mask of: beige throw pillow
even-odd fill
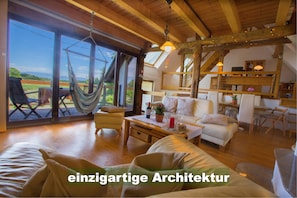
[[[78,158],[71,156],[65,155],[52,151],[47,151],[40,149],[43,159],[47,162],[46,165],[41,168],[25,183],[21,196],[33,197],[46,196],[68,196],[69,192],[72,196],[106,196],[107,186],[101,186],[97,182],[95,186],[91,183],[76,184],[72,184],[68,187],[70,191],[64,191],[65,183],[68,183],[67,178],[70,173],[90,174],[94,174],[98,172],[100,175],[105,174],[105,170],[102,168],[86,160]],[[54,172],[57,170],[50,169],[49,163],[51,164],[51,167],[56,167],[58,172]],[[61,170],[68,170],[62,174]],[[57,176],[56,174],[61,174],[62,178]],[[95,189],[93,192],[88,189]],[[76,189],[80,189],[81,191],[76,191]],[[51,160],[50,163],[46,160]]]
[[[201,120],[202,123],[209,124],[214,124],[218,125],[227,126],[228,124],[228,116],[223,115],[219,114],[204,114]]]
[[[122,107],[112,106],[103,106],[101,107],[101,111],[102,111],[110,113],[114,113],[123,112],[125,111],[125,108]]]
[[[139,185],[134,185],[130,183],[124,183],[122,190],[122,197],[141,197],[168,192],[181,190],[183,186],[183,182],[152,182],[155,175],[171,175],[182,174],[184,173],[183,166],[183,159],[188,154],[184,153],[153,153],[149,154],[145,154],[135,157],[130,166],[128,172],[134,175],[144,175],[148,176],[148,182],[137,184]]]
[[[68,175],[76,175],[77,173],[76,171],[57,162],[53,160],[49,159],[45,161],[50,172],[43,186],[40,196],[43,197],[45,196],[48,197],[56,196],[54,197],[84,197],[105,196],[106,191],[107,187],[106,186],[102,186],[96,182],[91,183],[83,182],[76,183],[72,183],[68,181]]]
[[[106,171],[102,168],[86,160],[72,156],[66,155],[52,151],[46,151],[42,149],[39,149],[39,150],[42,154],[43,160],[52,159],[74,170],[83,174],[86,174],[99,172],[100,174],[104,174],[105,172]]]
[[[45,165],[42,167],[33,174],[26,182],[23,187],[22,192],[20,196],[23,197],[39,197],[41,193],[43,186],[49,174],[50,173],[48,168],[47,165]]]
[[[165,96],[165,98],[163,100],[163,104],[166,112],[175,113],[176,113],[177,103],[177,98],[173,98]]]
[[[181,114],[187,116],[193,116],[193,112],[194,100],[192,99],[183,99],[179,98],[178,101],[177,105],[177,109],[176,113],[179,114]]]

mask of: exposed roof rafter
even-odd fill
[[[210,37],[210,32],[202,22],[189,7],[184,1],[173,1],[171,4],[172,9],[192,28],[200,37],[206,38]]]
[[[133,7],[129,4],[122,0],[113,0],[113,2],[127,11],[131,14],[140,19],[161,33],[164,33],[164,30],[166,26],[166,21],[163,20],[158,17],[159,16],[154,15],[153,11],[147,10],[143,13],[136,9],[134,8],[136,7],[140,7],[135,5],[140,3],[136,1],[133,1]],[[170,38],[175,41],[177,42],[181,42],[183,41],[183,37],[178,31],[174,29],[170,29]],[[143,14],[145,13],[149,13],[149,15]]]
[[[139,28],[138,26],[134,24],[128,19],[123,19],[123,17],[118,13],[113,11],[106,7],[106,6],[102,5],[99,7],[94,7],[90,9],[92,7],[93,3],[92,1],[78,0],[64,0],[71,4],[81,9],[91,13],[93,11],[95,12],[95,16],[100,18],[108,22],[125,30],[144,39],[149,41],[153,43],[161,43],[165,40],[161,40],[161,38],[157,35],[151,32],[150,32],[143,28]]]
[[[291,6],[292,0],[280,0],[279,3],[276,19],[276,26],[280,26],[285,25],[285,24],[287,20],[288,13],[290,12],[290,8]]]
[[[230,1],[223,0],[219,0],[219,2],[221,6],[225,16],[233,33],[237,33],[241,32],[242,29],[241,24],[240,22],[238,13],[234,0],[228,0]]]

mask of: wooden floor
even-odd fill
[[[44,145],[55,149],[59,152],[87,159],[101,166],[106,166],[127,163],[131,162],[134,156],[145,152],[151,146],[133,138],[129,138],[127,146],[123,147],[122,142],[122,136],[117,135],[116,131],[105,129],[97,135],[94,134],[95,128],[93,121],[80,121],[76,122],[21,128],[10,129],[6,132],[0,133],[0,149],[17,142],[29,142]],[[234,170],[238,162],[251,162],[273,169],[274,163],[274,148],[289,148],[296,142],[295,138],[284,137],[280,131],[271,132],[267,135],[259,131],[255,131],[252,135],[248,135],[247,131],[238,131],[235,135],[225,152],[220,151],[217,146],[205,141],[201,142],[200,147],[208,153]]]

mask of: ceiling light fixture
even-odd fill
[[[223,62],[220,61],[215,65],[219,67],[222,66],[223,66]]]
[[[259,71],[263,69],[263,66],[259,65],[256,65],[254,68],[254,70]]]
[[[220,61],[215,65],[218,67],[218,71],[219,73],[223,72],[223,63],[224,62]]]
[[[166,41],[165,42],[160,48],[160,49],[169,53],[171,50],[175,50],[176,48],[172,42],[170,41],[168,36],[169,32],[168,23],[166,23],[166,27],[164,31]],[[166,0],[166,1],[169,6],[169,12],[171,8],[170,4],[172,3],[172,0]]]

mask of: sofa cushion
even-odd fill
[[[238,127],[237,123],[230,123],[226,126],[219,125],[215,124],[205,124],[199,121],[196,123],[204,127],[203,130],[201,137],[201,138],[216,144],[223,146],[225,146],[233,136],[236,131],[237,133]]]
[[[178,98],[177,108],[176,113],[179,114],[185,115],[188,116],[193,116],[193,110],[194,100],[189,98]]]
[[[205,114],[209,114],[212,113],[211,101],[207,100],[197,99],[194,100],[193,112],[194,116],[198,118],[203,118],[201,117]]]
[[[162,103],[164,104],[165,111],[167,112],[174,113],[176,112],[177,104],[178,101],[177,98],[173,97],[165,96],[163,99]]]
[[[188,124],[195,125],[199,119],[199,118],[192,116],[180,116],[180,120],[179,121],[183,123]]]
[[[183,160],[187,153],[162,152],[155,152],[157,153],[146,154],[140,155],[135,157],[132,162],[130,166],[128,171],[133,175],[144,175],[148,176],[147,182],[141,183],[137,185],[134,185],[130,183],[124,183],[122,191],[122,197],[131,197],[135,196],[139,197],[148,196],[161,193],[181,190],[183,186],[183,182],[164,182],[166,183],[153,182],[153,177],[154,179],[155,174],[166,175],[174,175],[178,173],[182,174],[184,172],[183,167]]]

